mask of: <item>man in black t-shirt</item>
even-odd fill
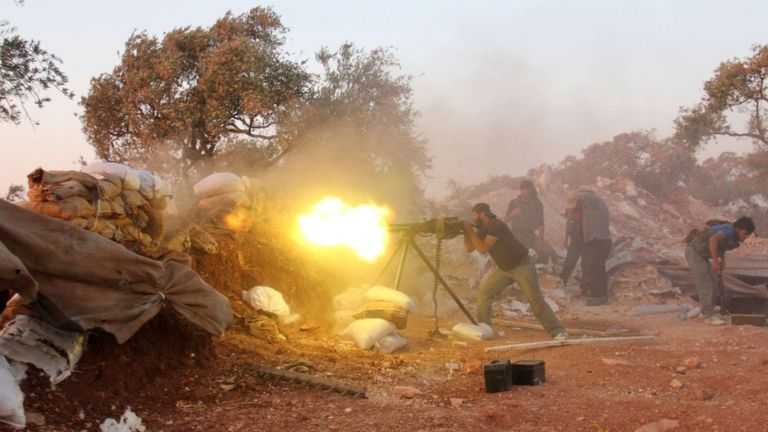
[[[469,252],[476,250],[481,253],[489,253],[498,268],[485,279],[478,290],[477,307],[477,321],[491,325],[491,305],[494,298],[515,282],[529,302],[533,313],[549,334],[556,340],[567,340],[567,333],[552,310],[543,298],[539,287],[536,270],[528,259],[528,248],[515,238],[508,226],[494,215],[487,203],[478,203],[472,209],[472,221],[465,221],[463,227],[465,248]]]

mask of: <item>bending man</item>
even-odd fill
[[[535,269],[528,259],[528,248],[515,238],[508,226],[494,215],[487,203],[478,203],[472,209],[472,221],[464,221],[464,239],[465,247],[468,252],[475,250],[481,253],[489,253],[497,268],[483,282],[479,288],[477,302],[477,320],[492,326],[491,319],[491,307],[493,299],[513,283],[517,283],[524,295],[531,305],[532,311],[547,332],[556,340],[567,340],[567,333],[541,294]]]

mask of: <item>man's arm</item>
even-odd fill
[[[721,232],[717,232],[710,236],[709,241],[709,249],[711,260],[712,268],[712,272],[717,275],[722,270],[718,250],[718,242],[725,238]]]
[[[475,231],[471,222],[465,221],[464,224],[464,239],[465,249],[469,252],[476,250],[481,253],[486,253],[495,244],[498,239],[495,237],[487,235],[481,240]]]

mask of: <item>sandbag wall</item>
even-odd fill
[[[169,194],[159,179],[148,171],[136,171],[125,165],[105,162],[89,164],[82,171],[47,171],[39,168],[28,175],[28,201],[17,203],[22,207],[48,216],[67,221],[80,228],[93,232],[117,242],[129,249],[145,256],[156,257],[160,252],[160,244],[164,234],[163,214]]]

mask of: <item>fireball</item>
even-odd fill
[[[389,209],[373,205],[364,205],[352,206],[335,197],[327,197],[312,207],[309,213],[299,216],[298,222],[301,233],[307,241],[313,244],[325,247],[345,246],[354,250],[359,257],[367,261],[373,261],[384,253],[389,238],[388,227],[386,220],[390,214]]]

